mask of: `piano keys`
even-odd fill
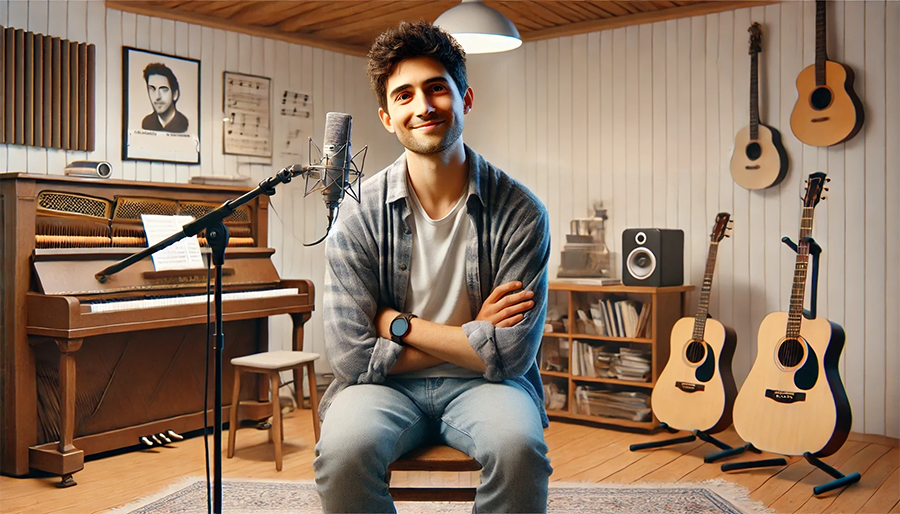
[[[141,212],[202,215],[210,209],[246,191],[237,187],[161,184],[0,173],[0,209],[4,234],[0,238],[0,271],[4,276],[0,360],[5,378],[2,392],[4,403],[0,471],[10,475],[26,475],[31,468],[56,473],[72,484],[71,475],[84,467],[84,456],[140,444],[140,437],[169,430],[182,433],[203,428],[203,395],[212,395],[213,383],[203,383],[207,355],[206,326],[206,269],[155,271],[149,257],[99,283],[94,273],[138,250],[130,245],[145,244],[139,220]],[[294,323],[292,349],[302,350],[304,324],[311,316],[316,291],[309,280],[281,280],[270,257],[275,251],[266,247],[268,198],[261,195],[225,221],[236,238],[228,245],[223,273],[225,338],[223,389],[229,390],[233,380],[230,358],[267,350],[267,316],[289,313]],[[242,400],[255,400],[241,406],[240,419],[264,419],[271,413],[266,380],[258,380],[254,388],[244,388]]]

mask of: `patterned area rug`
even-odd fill
[[[584,514],[605,513],[628,514],[772,514],[771,510],[749,500],[745,489],[721,480],[700,483],[637,484],[631,485],[569,483],[551,483],[548,505],[549,514]],[[231,513],[264,514],[305,514],[322,513],[322,508],[312,481],[273,481],[227,480],[223,482],[223,511]],[[108,514],[205,514],[207,498],[203,479],[191,478],[153,496],[108,512]],[[402,514],[468,514],[472,512],[472,503],[418,502],[397,502],[397,511]]]

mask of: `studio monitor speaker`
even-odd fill
[[[676,229],[665,229],[648,228],[644,229],[626,229],[623,233],[622,255],[623,261],[622,284],[627,285],[632,285],[656,287],[675,286],[683,284],[683,264],[684,234],[682,230]]]

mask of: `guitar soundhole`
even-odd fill
[[[700,362],[703,358],[705,354],[705,345],[701,342],[695,341],[691,341],[688,345],[686,352],[686,357],[689,362],[693,364]]]
[[[748,144],[746,148],[746,154],[747,158],[753,161],[757,160],[761,155],[761,146],[758,142],[753,142]]]
[[[782,366],[786,368],[792,368],[798,365],[801,361],[804,355],[804,347],[797,339],[788,339],[781,343],[778,353],[778,357]]]
[[[826,108],[831,104],[832,98],[832,94],[830,90],[824,87],[821,87],[814,90],[810,98],[810,102],[813,109],[818,110],[822,110]]]

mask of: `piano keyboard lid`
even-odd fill
[[[36,284],[40,293],[53,296],[98,295],[114,293],[161,291],[196,288],[205,286],[207,278],[207,268],[183,270],[155,271],[151,259],[147,258],[108,278],[105,283],[101,283],[93,276],[100,270],[130,255],[137,249],[110,248],[70,249],[35,249],[33,259]],[[272,287],[280,283],[280,278],[271,259],[275,249],[265,248],[227,248],[223,271],[223,287],[246,289]]]

